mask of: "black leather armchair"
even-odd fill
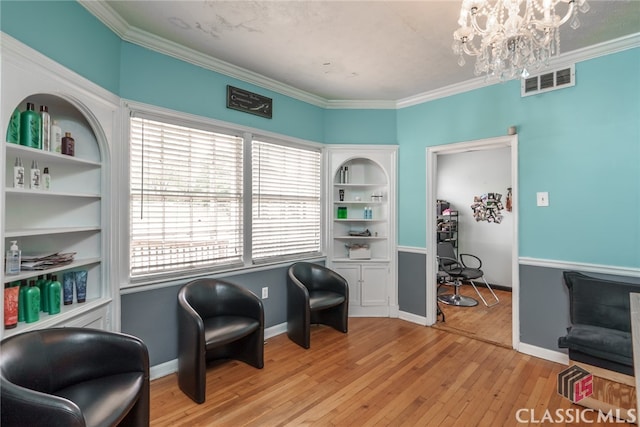
[[[125,426],[138,427],[149,426],[150,395],[149,384],[149,359],[147,347],[140,339],[128,335],[85,328],[54,328],[27,332],[4,339],[0,345],[0,371],[1,425],[5,427],[20,426],[38,427]]]
[[[349,290],[347,281],[341,276],[332,270],[317,264],[302,262],[298,262],[289,267],[287,281],[287,333],[290,339],[307,350],[310,346],[310,323],[328,325],[343,333],[348,333],[348,314]]]
[[[178,319],[179,325],[178,336],[178,385],[184,393],[197,403],[204,403],[206,396],[206,363],[213,360],[234,359],[242,361],[257,368],[264,368],[264,315],[262,302],[249,290],[225,281],[212,279],[199,279],[183,285],[178,294]]]

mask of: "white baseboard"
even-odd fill
[[[518,351],[522,353],[550,361],[566,365],[569,365],[569,359],[568,354],[558,351],[551,350],[528,344],[520,342],[518,347]]]
[[[178,368],[178,359],[174,359],[157,365],[152,366],[150,369],[150,380],[154,380],[177,372]],[[265,329],[264,334],[265,340],[281,334],[286,332],[286,322]]]
[[[427,320],[425,316],[419,316],[412,313],[405,312],[403,311],[399,311],[398,316],[399,319],[424,326],[428,325],[427,324]]]

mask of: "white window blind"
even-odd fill
[[[241,262],[243,249],[242,198],[243,169],[242,164],[242,139],[238,137],[135,117],[130,119],[130,223],[131,227],[130,242],[131,277],[151,274],[182,271]]]
[[[316,149],[305,149],[253,140],[252,145],[252,185],[253,189],[252,200],[252,257],[254,261],[264,260],[268,258],[281,257],[285,258],[294,255],[319,253],[320,249],[321,233],[321,218],[320,193],[321,171],[320,152]]]

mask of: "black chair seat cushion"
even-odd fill
[[[207,350],[232,342],[248,335],[260,328],[260,322],[252,318],[240,316],[225,315],[227,316],[217,316],[204,319],[204,329],[205,345]]]
[[[632,339],[630,333],[618,330],[589,325],[578,324],[569,328],[566,336],[558,338],[559,347],[574,350],[607,360],[629,366],[633,366],[632,352]]]
[[[469,268],[463,268],[459,273],[460,277],[466,280],[470,280],[477,279],[483,277],[484,273],[481,269]]]
[[[137,400],[137,396],[142,388],[144,380],[143,374],[138,372],[131,372],[113,375],[79,383],[57,391],[51,394],[68,399],[77,405],[84,416],[86,425],[98,427],[117,425],[131,409]]]
[[[337,306],[341,304],[345,301],[345,297],[338,293],[330,291],[318,290],[310,290],[309,293],[309,302],[310,310],[313,311],[321,310],[332,307]]]

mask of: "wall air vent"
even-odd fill
[[[571,66],[547,72],[521,80],[521,96],[524,97],[563,88],[570,87],[575,85],[575,66],[571,64]]]

